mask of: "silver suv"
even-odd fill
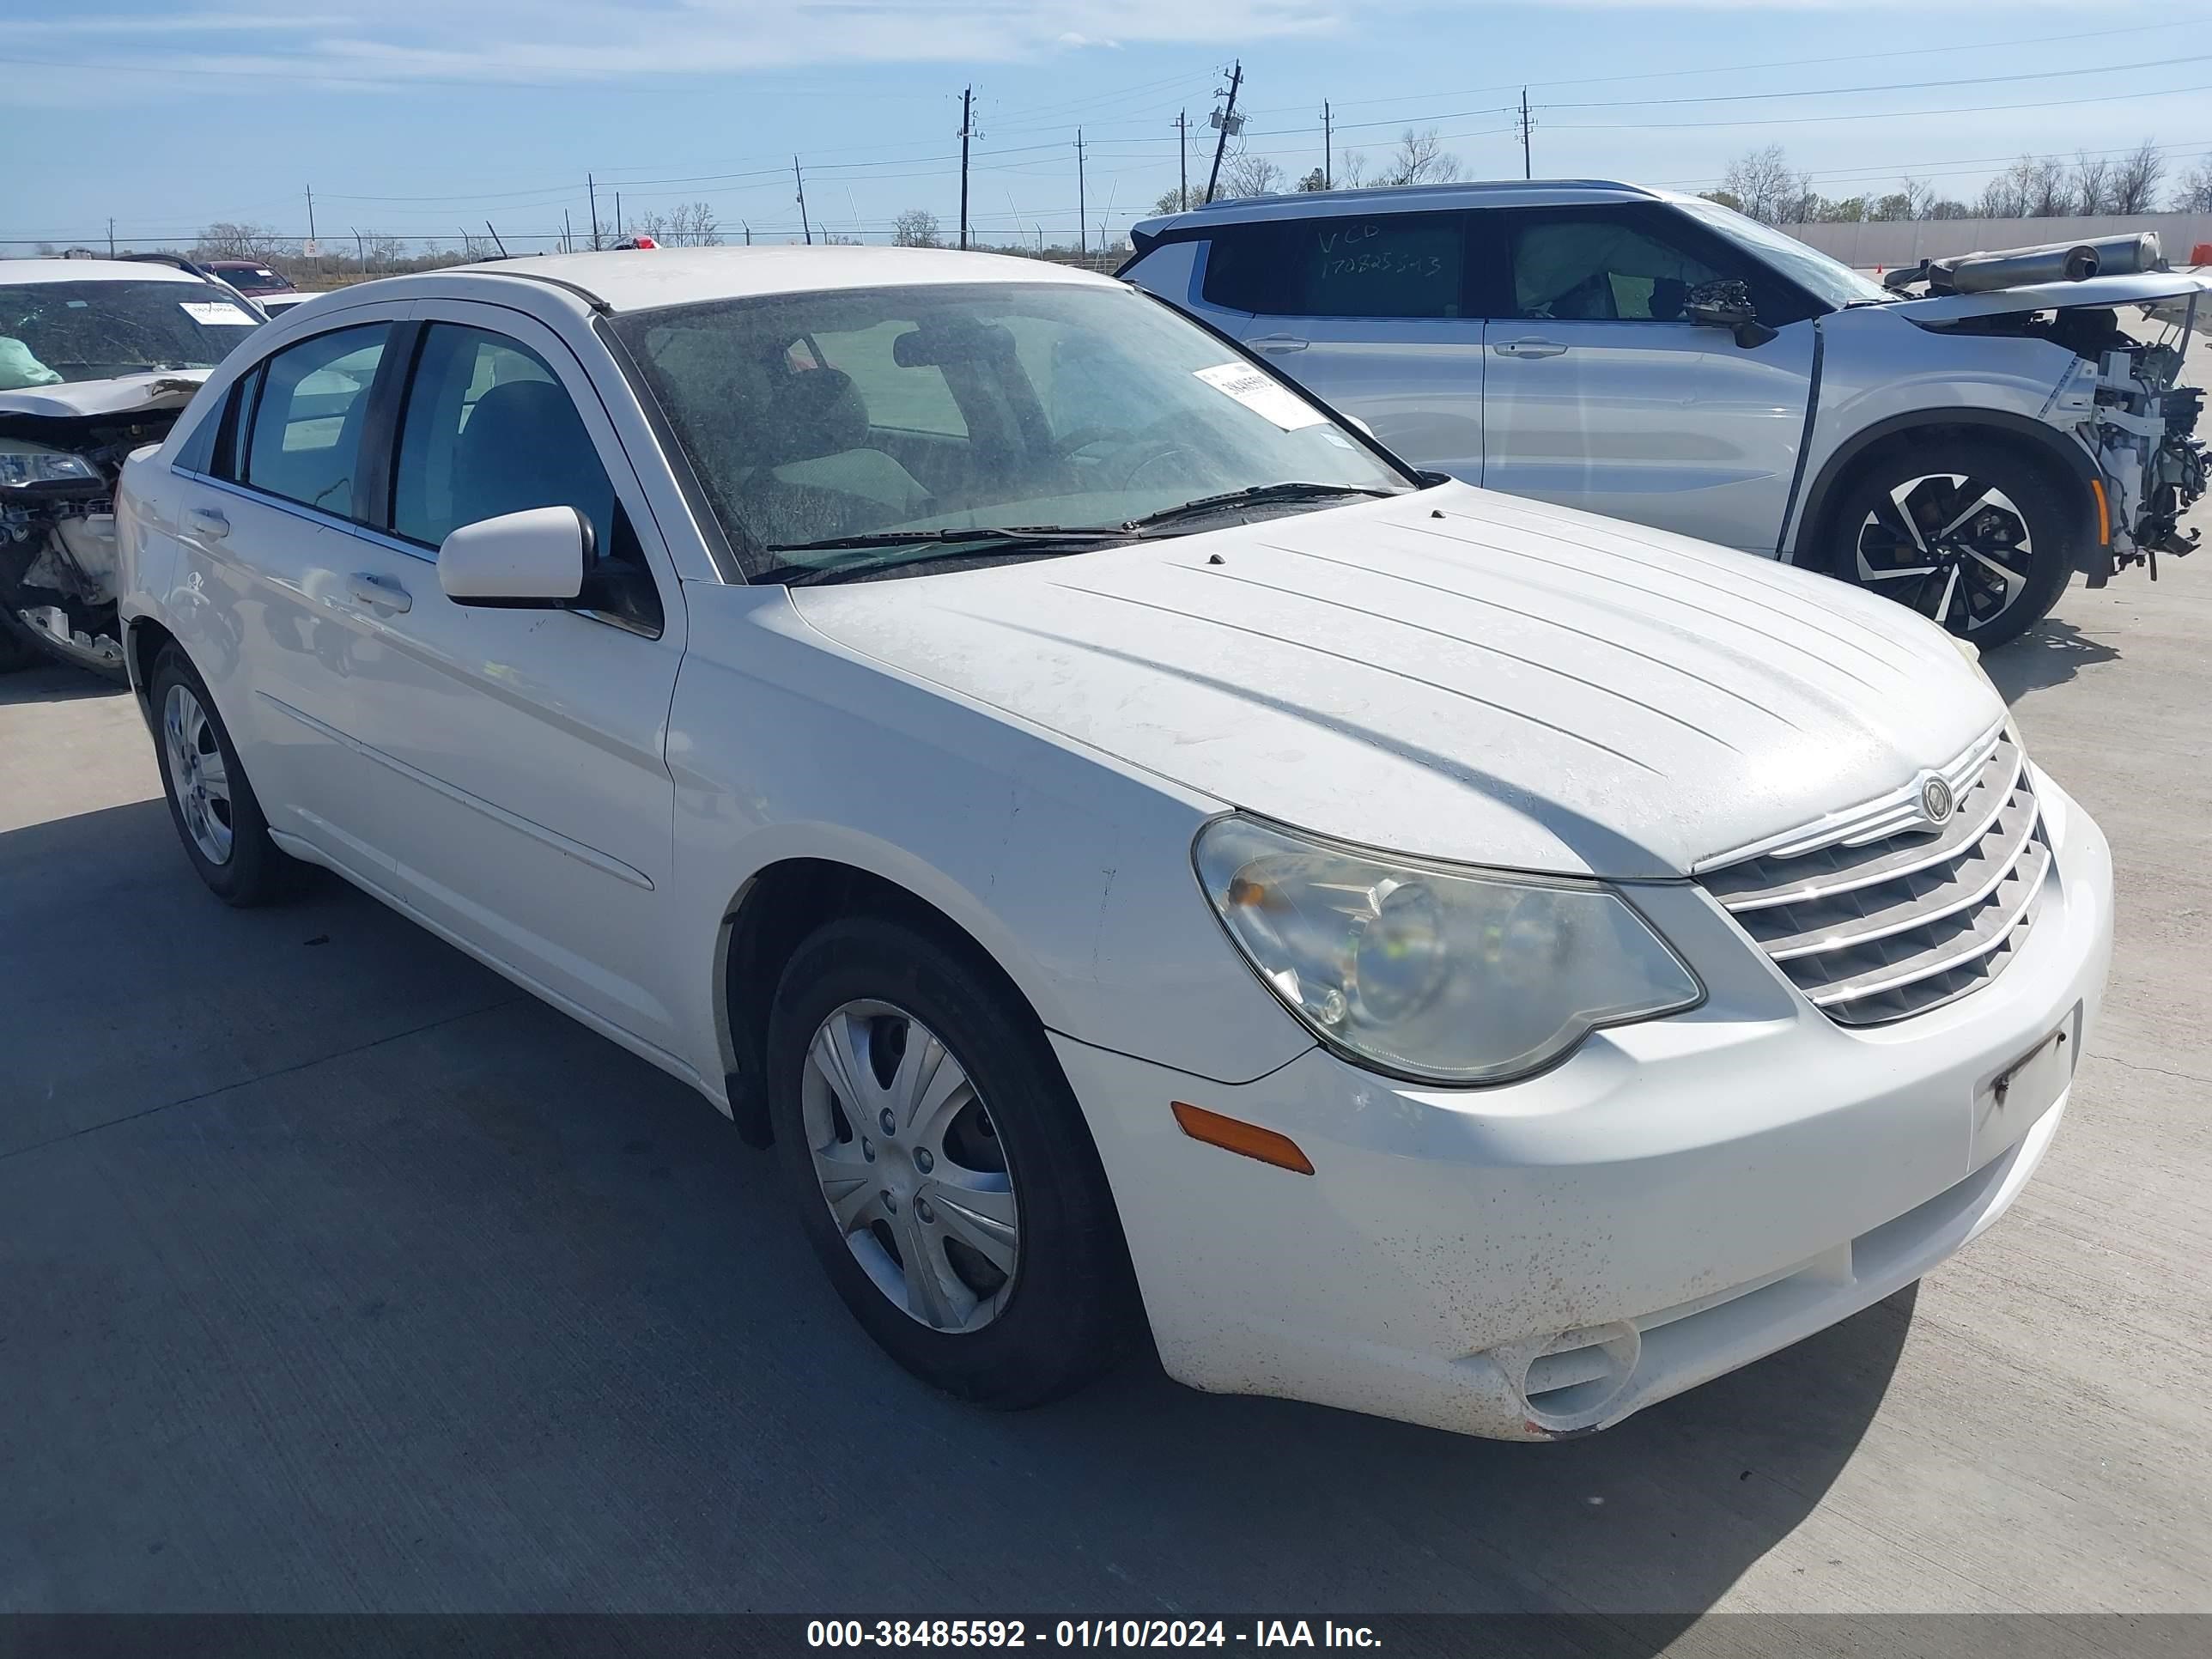
[[[2099,586],[2118,566],[2191,547],[2178,519],[2205,486],[2202,450],[2191,437],[2203,394],[2174,386],[2196,298],[2212,277],[2158,270],[2155,243],[2126,251],[2089,248],[1949,262],[1880,284],[1778,231],[1699,198],[1605,181],[1538,181],[1344,191],[1233,201],[1138,224],[1122,276],[1253,349],[1410,460],[1468,481],[1818,568],[1899,599],[1984,646],[2008,639],[2046,614],[2077,567]]]

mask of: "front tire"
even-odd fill
[[[880,1346],[919,1378],[964,1400],[1008,1410],[1040,1404],[1076,1389],[1113,1364],[1134,1323],[1134,1298],[1115,1212],[1079,1109],[1034,1017],[981,964],[913,927],[873,917],[830,922],[800,945],[785,971],[769,1019],[766,1079],[777,1158],[807,1237],[845,1304]]]
[[[290,897],[301,886],[308,868],[276,848],[233,744],[201,678],[181,652],[172,647],[161,652],[149,685],[163,789],[184,850],[204,884],[228,904],[246,908]]]
[[[2003,445],[1965,441],[1889,452],[1860,473],[1838,501],[1832,524],[1832,574],[1914,609],[1984,648],[2009,641],[2047,615],[2064,590],[2074,567],[2081,527],[2048,464]]]

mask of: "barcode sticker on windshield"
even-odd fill
[[[1285,430],[1293,430],[1322,422],[1327,416],[1255,368],[1245,364],[1230,363],[1194,371],[1195,376]]]
[[[180,307],[196,324],[223,325],[252,325],[254,319],[234,303],[226,301],[179,301]]]

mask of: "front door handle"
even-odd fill
[[[411,609],[411,596],[397,581],[369,573],[357,573],[350,578],[350,595],[356,606],[405,613]]]
[[[1253,349],[1263,353],[1276,354],[1299,351],[1306,349],[1310,343],[1305,338],[1285,334],[1275,334],[1254,338],[1248,343]]]
[[[1562,343],[1534,337],[1528,337],[1518,340],[1497,342],[1492,349],[1499,355],[1510,357],[1531,359],[1550,357],[1565,353],[1569,348]]]
[[[185,514],[185,525],[189,532],[207,539],[218,540],[227,538],[230,528],[226,516],[218,510],[204,507],[192,507]]]

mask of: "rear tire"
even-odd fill
[[[2014,447],[1981,440],[1888,450],[1860,472],[1838,500],[1831,528],[1832,574],[1914,608],[1960,636],[1984,647],[2008,642],[2048,614],[2068,585],[2081,539],[2080,523],[2050,465]]]
[[[170,646],[156,659],[149,688],[159,763],[171,815],[186,855],[205,884],[228,904],[247,908],[289,898],[303,886],[310,868],[276,848],[240,759],[203,681],[182,652]]]
[[[777,1158],[805,1232],[845,1304],[880,1346],[917,1377],[962,1399],[1006,1410],[1039,1405],[1081,1387],[1115,1362],[1135,1326],[1136,1303],[1115,1212],[1079,1108],[1033,1015],[982,965],[913,927],[885,920],[858,916],[826,924],[800,945],[785,971],[770,1013],[766,1078]]]

